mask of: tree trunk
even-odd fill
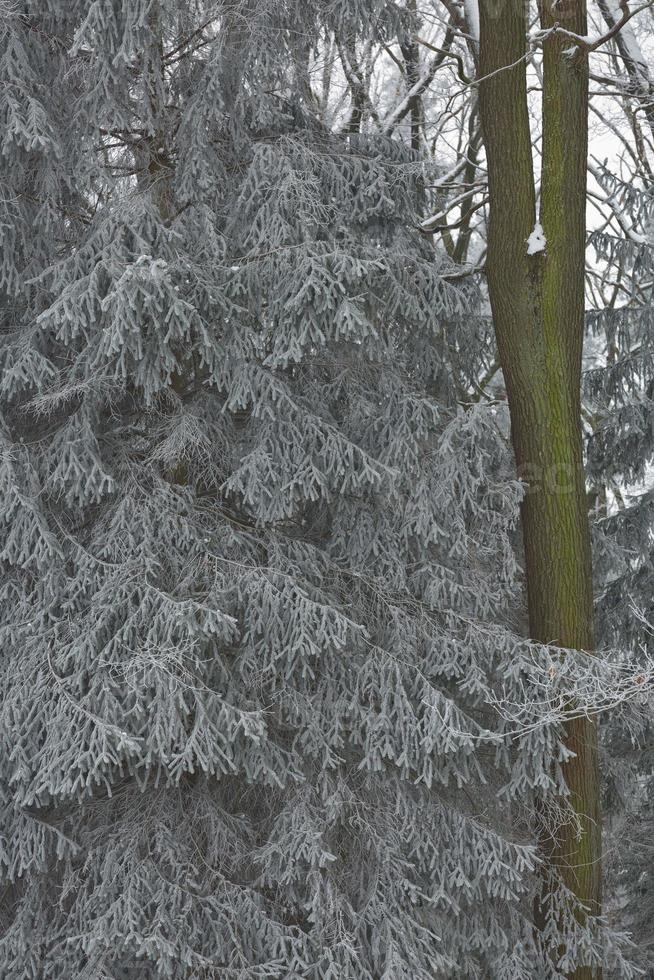
[[[540,219],[547,243],[530,256],[527,243],[536,225],[536,205],[526,83],[526,9],[520,3],[480,0],[480,79],[498,72],[480,83],[480,104],[489,175],[490,218],[486,269],[498,347],[505,379],[512,423],[512,438],[519,473],[528,485],[522,512],[530,635],[535,640],[590,652],[594,646],[591,553],[583,461],[580,404],[581,362],[584,325],[584,287],[588,77],[586,60],[571,60],[561,52],[570,45],[554,34],[544,42],[543,129],[543,165]],[[545,859],[592,914],[601,911],[601,837],[596,720],[583,718],[565,724],[565,743],[575,754],[563,767],[576,820],[556,829],[556,838],[543,822],[540,837]],[[564,27],[581,34],[587,34],[584,0],[568,0]],[[581,966],[569,975],[577,980],[590,980],[592,970]],[[553,21],[544,4],[541,10],[542,27],[551,27]],[[547,914],[540,902],[537,918]]]
[[[420,77],[420,55],[418,42],[415,38],[414,25],[412,22],[411,37],[403,40],[400,45],[405,67],[407,87],[410,92],[417,84]],[[422,95],[415,95],[410,101],[411,135],[411,146],[416,152],[420,150],[421,140],[420,131],[422,123]],[[414,21],[417,17],[417,5],[416,0],[408,0],[407,7]]]

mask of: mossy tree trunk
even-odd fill
[[[519,472],[528,485],[522,512],[530,633],[534,640],[592,652],[594,645],[591,552],[583,462],[580,399],[581,364],[584,323],[584,290],[588,77],[587,60],[562,53],[571,43],[553,33],[544,42],[543,70],[541,222],[546,240],[545,249],[529,256],[527,243],[537,219],[525,62],[527,25],[525,6],[515,0],[480,0],[480,106],[488,166],[490,211],[487,276],[499,353],[505,378],[512,423],[512,438]],[[574,755],[565,765],[564,774],[577,820],[558,828],[555,837],[543,822],[541,836],[545,860],[592,913],[601,911],[601,837],[596,720],[584,718],[566,724],[565,742]],[[565,28],[586,35],[585,0],[567,0]],[[577,980],[588,980],[594,973],[583,966],[570,975]],[[552,27],[553,19],[543,3],[540,20],[544,28]]]

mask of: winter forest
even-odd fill
[[[0,980],[653,980],[654,966],[654,5],[646,0],[515,0],[0,0]]]

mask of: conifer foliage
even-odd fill
[[[498,687],[516,700],[524,685],[522,642],[510,631],[520,616],[513,532],[522,491],[512,472],[501,405],[457,407],[457,348],[467,345],[467,371],[486,356],[473,288],[448,280],[448,268],[416,226],[418,159],[399,142],[327,128],[306,84],[306,68],[321,37],[398,36],[403,17],[382,1],[25,0],[6,8],[0,44],[2,118],[0,315],[1,495],[0,973],[5,980],[256,978],[427,980],[454,976],[557,977],[558,919],[539,945],[530,926],[535,850],[519,807],[534,789],[557,788],[557,731],[536,724],[516,746],[486,703]],[[594,948],[572,914],[564,919],[569,955],[594,956]]]
[[[589,331],[599,350],[586,373],[586,394],[592,426],[589,436],[588,471],[596,486],[606,490],[596,503],[596,570],[600,635],[605,641],[651,665],[654,639],[653,520],[654,516],[651,471],[654,452],[654,332],[652,328],[652,187],[636,177],[628,183],[603,167],[596,176],[631,222],[630,238],[619,238],[603,229],[590,236],[599,263],[603,266],[606,283],[623,280],[625,289],[607,291],[606,305],[588,312]],[[653,946],[652,885],[650,843],[652,836],[652,720],[649,676],[642,672],[635,680],[641,684],[641,695],[612,715],[605,725],[605,789],[608,912],[632,932],[639,966],[651,971]],[[606,499],[614,499],[613,511],[607,514]]]

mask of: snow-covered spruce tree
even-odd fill
[[[534,852],[523,815],[533,790],[558,790],[556,729],[534,725],[516,747],[487,704],[496,688],[517,700],[523,688],[523,644],[509,629],[519,616],[512,534],[521,491],[509,465],[504,416],[494,406],[459,408],[453,359],[466,344],[469,371],[482,364],[469,290],[452,284],[430,243],[415,228],[417,158],[400,143],[329,129],[307,83],[320,39],[402,31],[400,12],[381,1],[35,0],[9,6],[2,21],[1,289],[2,522],[0,772],[2,888],[0,974],[6,980],[261,978],[425,980],[437,977],[554,978],[596,955],[592,940],[562,904],[539,942],[531,928]]]
[[[654,762],[652,755],[653,720],[651,693],[651,666],[654,655],[654,494],[652,486],[652,464],[654,460],[654,322],[652,316],[652,276],[654,269],[652,226],[654,203],[650,181],[637,174],[628,184],[605,166],[596,168],[595,175],[612,202],[628,235],[619,239],[610,229],[597,231],[591,236],[599,267],[605,271],[607,305],[588,314],[588,326],[598,351],[586,374],[586,396],[589,409],[589,473],[596,490],[596,568],[600,640],[607,646],[635,655],[650,668],[635,677],[643,689],[635,704],[611,715],[604,727],[604,762],[606,789],[607,912],[633,933],[639,963],[650,972],[654,961],[654,880],[651,869],[651,841],[653,836]]]

